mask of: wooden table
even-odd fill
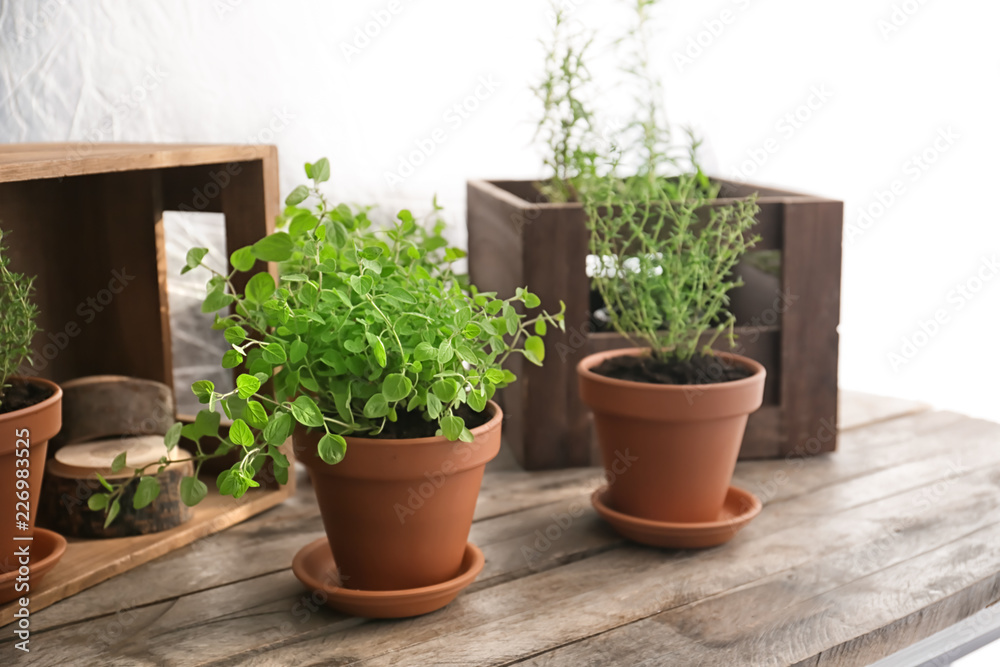
[[[475,584],[446,609],[426,616],[402,621],[374,621],[342,616],[318,605],[288,569],[294,552],[323,533],[309,483],[281,507],[130,571],[32,615],[31,655],[14,655],[9,626],[0,633],[0,664],[63,665],[572,665],[864,665],[895,652],[965,618],[994,613],[988,607],[1000,598],[1000,425],[923,408],[911,402],[843,394],[841,451],[806,461],[740,462],[735,483],[756,492],[766,504],[762,514],[728,545],[705,551],[665,551],[625,543],[594,515],[588,497],[601,478],[595,468],[533,473],[513,469],[508,459],[498,459],[485,480],[471,537],[486,553],[487,565]]]

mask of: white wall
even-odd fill
[[[667,0],[658,45],[673,120],[693,125],[708,138],[709,162],[715,173],[845,199],[849,231],[863,210],[873,211],[873,223],[845,241],[841,341],[842,386],[927,400],[939,406],[1000,419],[995,332],[1000,330],[1000,276],[986,282],[970,300],[955,293],[1000,252],[1000,225],[990,200],[997,175],[999,48],[995,33],[1000,7],[985,0],[843,0],[834,4],[788,0],[720,0],[685,3]],[[437,192],[456,223],[455,238],[464,238],[464,181],[471,177],[537,177],[539,153],[531,145],[534,115],[528,84],[538,76],[546,5],[539,0],[484,2],[449,0],[379,0],[346,2],[237,0],[86,1],[8,0],[0,5],[0,142],[67,140],[134,141],[274,142],[280,147],[283,192],[298,182],[303,162],[327,154],[333,163],[333,192],[348,201],[420,208]],[[384,177],[439,127],[445,139],[413,174],[392,190]],[[579,0],[573,16],[592,25],[618,25],[623,17],[613,0]],[[374,11],[389,23],[348,59],[343,49],[372,18]],[[908,161],[928,149],[943,130],[955,137],[924,171]],[[895,367],[889,356],[915,335],[922,344],[914,356]],[[919,325],[936,314],[948,321],[924,341]],[[453,110],[478,89],[481,99],[464,119]],[[879,195],[897,181],[899,193],[879,214]],[[798,110],[808,118],[793,128],[783,117]],[[689,47],[690,64],[678,61]],[[745,161],[756,154],[761,167]]]

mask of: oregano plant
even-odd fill
[[[38,329],[36,322],[38,311],[32,300],[34,277],[29,277],[9,270],[9,259],[3,233],[0,229],[0,410],[3,406],[5,391],[9,386],[9,379],[18,372],[24,363],[30,362],[32,340]]]
[[[454,267],[467,253],[448,244],[436,201],[428,220],[418,220],[407,210],[400,211],[390,226],[373,226],[366,210],[330,203],[318,186],[330,178],[329,162],[325,158],[305,166],[310,183],[295,188],[288,197],[276,232],[230,255],[231,270],[224,274],[206,264],[207,248],[190,249],[183,271],[202,270],[210,272],[202,311],[215,314],[214,328],[222,330],[229,346],[220,361],[224,368],[238,370],[234,390],[221,391],[207,379],[193,383],[192,390],[205,407],[191,425],[174,424],[164,441],[171,450],[183,436],[195,442],[196,475],[181,482],[182,500],[193,505],[208,493],[196,473],[206,459],[238,450],[240,460],[216,479],[220,493],[238,498],[255,485],[254,476],[269,459],[280,483],[287,482],[289,460],[279,449],[297,425],[323,431],[317,453],[328,465],[340,462],[348,450],[344,436],[377,437],[443,436],[450,440],[472,441],[472,427],[487,420],[484,411],[496,391],[517,379],[503,364],[513,354],[540,366],[546,357],[543,337],[550,326],[564,328],[563,312],[552,314],[540,310],[540,298],[521,287],[507,300],[476,289]],[[153,475],[170,463],[166,458],[137,472],[136,503],[149,504],[160,491]],[[125,484],[111,485],[90,504],[93,509],[107,508],[110,522]],[[242,292],[235,287],[235,276],[251,271],[258,261],[280,263],[279,278],[265,271],[251,274]],[[220,436],[220,408],[232,424],[214,452],[202,449],[201,439]],[[119,471],[126,465],[124,454],[116,462]]]

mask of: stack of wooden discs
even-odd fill
[[[168,453],[162,437],[173,422],[174,407],[171,389],[160,383],[116,376],[101,376],[75,380],[62,385],[64,396],[64,425],[55,451],[47,463],[37,518],[38,524],[70,537],[91,538],[121,537],[154,533],[181,525],[193,516],[193,511],[180,500],[180,482],[183,477],[193,475],[193,466],[186,451],[176,447]],[[119,499],[120,511],[116,519],[105,529],[105,511],[88,509],[88,499],[95,493],[107,492],[98,479],[98,474],[113,485],[132,480],[136,468],[155,473],[163,457],[171,462],[157,476],[161,491],[157,499],[142,509],[132,507],[137,482],[130,482]],[[122,452],[126,452],[125,467],[112,473],[113,460]]]

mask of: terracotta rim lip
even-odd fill
[[[383,446],[408,446],[430,444],[454,443],[443,436],[434,436],[406,439],[392,439],[370,438],[351,436],[343,436],[348,444],[376,447]],[[493,416],[485,423],[470,430],[472,434],[477,437],[485,434],[501,426],[504,414],[498,404],[491,400],[487,403],[487,409],[493,409]],[[308,431],[313,432],[314,428]]]
[[[603,501],[609,489],[608,485],[604,485],[594,491],[591,497],[592,503],[599,514],[612,518],[632,527],[655,531],[674,530],[684,530],[690,532],[716,530],[720,528],[727,528],[733,525],[742,525],[750,521],[760,513],[763,506],[760,500],[752,493],[734,485],[730,485],[727,493],[727,497],[733,492],[751,501],[751,506],[749,510],[732,518],[707,522],[667,522],[652,520],[625,514],[614,509]]]
[[[39,534],[45,535],[47,539],[54,543],[54,548],[40,559],[31,561],[29,565],[33,577],[38,575],[47,573],[62,557],[67,547],[67,540],[61,535],[53,531],[38,527],[34,527],[33,533],[34,540],[24,542],[32,545],[37,544]],[[18,568],[0,575],[0,586],[7,584],[14,580],[18,573]]]
[[[63,393],[62,389],[58,384],[46,379],[30,376],[13,376],[10,380],[17,380],[25,383],[41,385],[53,391],[52,395],[44,400],[28,407],[0,415],[0,423],[17,417],[34,414],[45,410],[62,400]]]
[[[753,374],[748,377],[730,381],[694,385],[660,384],[630,381],[607,377],[589,370],[607,359],[622,356],[638,356],[646,352],[650,348],[633,347],[595,353],[587,356],[577,364],[577,372],[580,377],[591,381],[624,388],[636,388],[641,387],[653,392],[669,393],[686,392],[696,388],[700,391],[718,391],[724,389],[735,389],[754,385],[760,381],[766,372],[764,366],[751,358],[733,353],[720,351],[712,352],[717,356],[732,360],[752,370]]]
[[[292,568],[295,575],[303,584],[315,590],[321,590],[344,601],[359,602],[389,602],[396,603],[405,602],[411,599],[463,590],[481,573],[485,563],[485,558],[481,549],[471,542],[467,542],[463,555],[463,564],[469,559],[468,566],[462,568],[458,575],[446,581],[428,586],[410,589],[375,591],[352,589],[322,583],[307,569],[305,564],[315,551],[329,545],[328,537],[322,537],[310,543],[298,551],[293,560]]]

